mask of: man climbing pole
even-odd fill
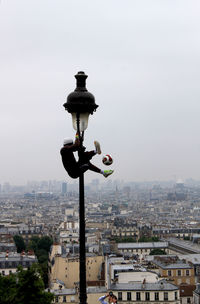
[[[78,133],[76,135],[75,141],[73,144],[73,140],[69,138],[64,140],[63,146],[60,151],[60,152],[62,159],[63,165],[68,174],[71,178],[77,178],[81,175],[80,174],[85,172],[88,170],[90,170],[94,172],[102,174],[104,177],[108,177],[110,175],[115,171],[113,170],[102,170],[93,165],[90,161],[95,154],[101,154],[101,150],[100,145],[98,141],[94,141],[94,143],[95,149],[91,151],[88,151],[81,153],[81,160],[76,161],[74,154],[74,152],[79,151],[81,144],[80,146],[80,141]],[[85,147],[82,148],[85,150]]]

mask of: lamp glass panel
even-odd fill
[[[80,113],[80,132],[82,132],[86,130],[87,129],[89,116],[90,113]],[[72,115],[72,122],[74,130],[78,131],[77,130],[77,118],[76,114],[78,113],[71,113]]]

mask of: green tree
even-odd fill
[[[52,303],[54,297],[52,293],[44,291],[44,285],[43,281],[41,277],[41,273],[40,269],[37,265],[33,265],[27,270],[23,270],[22,267],[18,269],[18,272],[9,276],[0,276],[0,303],[3,304],[48,304]]]
[[[15,300],[17,293],[16,280],[15,275],[4,276],[0,275],[0,303],[3,304],[15,304]]]
[[[16,246],[17,248],[17,252],[20,253],[26,249],[26,246],[24,241],[22,237],[18,235],[15,235],[13,238]]]
[[[160,241],[158,237],[154,236],[151,238],[153,242],[159,242]]]
[[[39,242],[40,238],[39,236],[33,236],[32,235],[31,240],[37,244]]]
[[[42,249],[37,249],[36,254],[37,255],[39,264],[43,263],[48,260],[48,252],[46,250]]]
[[[44,284],[42,279],[41,276],[41,272],[40,268],[36,265],[33,265],[27,270],[20,269],[18,273],[17,293],[17,297],[16,304],[49,304],[51,303],[53,299],[53,295],[49,292],[45,292],[44,288]]]
[[[41,238],[40,239],[38,242],[38,249],[43,249],[47,251],[48,253],[50,250],[50,248],[53,243],[52,239],[50,237],[46,236],[45,236]]]
[[[29,250],[33,250],[35,253],[38,247],[38,243],[40,239],[38,236],[33,236],[30,240],[28,244],[28,248],[27,249]]]
[[[47,288],[48,284],[48,260],[47,260],[42,263],[40,263],[41,273],[42,278],[46,288]]]
[[[151,250],[151,251],[149,255],[166,255],[166,252],[164,250],[158,248]]]
[[[42,272],[42,277],[46,287],[48,283],[48,254],[50,250],[50,248],[53,242],[51,238],[47,236],[45,236],[40,238],[38,237],[32,237],[28,245],[28,248],[34,251],[37,257],[39,265],[40,265]]]
[[[158,242],[159,240],[159,238],[154,236],[152,237],[143,236],[139,238],[138,242]]]

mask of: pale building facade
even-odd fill
[[[133,254],[138,255],[141,257],[146,257],[144,256],[149,255],[152,250],[156,249],[160,249],[166,252],[166,254],[169,254],[168,242],[141,242],[137,243],[118,243],[117,246],[118,251],[123,254],[124,253],[129,253]]]
[[[56,279],[62,280],[66,288],[74,288],[75,284],[79,281],[79,255],[74,255],[68,256],[68,254],[62,252],[62,247],[59,245],[54,245],[51,252],[50,257],[50,271],[49,276],[50,282],[55,282]],[[86,255],[86,279],[88,282],[95,281],[100,281],[101,275],[102,266],[104,262],[104,257],[93,254]]]
[[[121,227],[114,226],[112,229],[112,237],[122,238],[126,238],[127,237],[132,238],[136,241],[138,240],[139,236],[139,229],[134,226],[130,226],[126,227],[128,226],[123,227],[119,226]]]
[[[195,276],[194,267],[190,262],[190,264],[179,260],[175,261],[168,259],[162,258],[164,259],[158,260],[154,259],[153,263],[158,267],[160,276],[169,280],[173,283],[178,286],[182,284],[195,285]]]
[[[180,300],[179,291],[178,287],[172,284],[165,281],[160,281],[162,282],[152,283],[147,283],[143,284],[143,283],[121,284],[112,285],[111,287],[113,291],[113,293],[117,295],[118,299],[118,303],[122,304],[123,303],[133,303],[140,304],[145,302],[146,303],[163,303],[180,304]]]
[[[61,290],[51,290],[52,294],[53,292],[55,296],[53,303],[63,304],[64,303],[70,303],[77,304],[80,302],[78,293],[76,289],[63,289]],[[102,288],[95,287],[91,287],[87,289],[87,304],[101,304],[98,301],[99,298],[107,293],[106,289],[104,287]]]
[[[22,254],[16,253],[1,253],[0,256],[0,275],[5,276],[12,274],[17,272],[19,266],[21,265],[23,268],[25,270],[32,265],[32,264],[37,262],[37,259],[35,255]]]

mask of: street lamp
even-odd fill
[[[77,83],[76,89],[71,93],[67,96],[67,102],[63,105],[68,112],[72,114],[72,121],[73,127],[77,132],[79,136],[80,142],[80,146],[78,150],[78,153],[80,165],[82,164],[84,150],[85,148],[83,147],[84,133],[88,125],[89,115],[93,113],[97,109],[98,105],[95,104],[95,98],[91,93],[87,91],[86,86],[86,80],[88,76],[83,72],[78,72],[75,76]],[[84,173],[81,173],[79,177],[79,262],[79,281],[80,293],[79,291],[80,304],[87,304],[86,281],[86,266],[85,243],[85,213],[84,190]]]

